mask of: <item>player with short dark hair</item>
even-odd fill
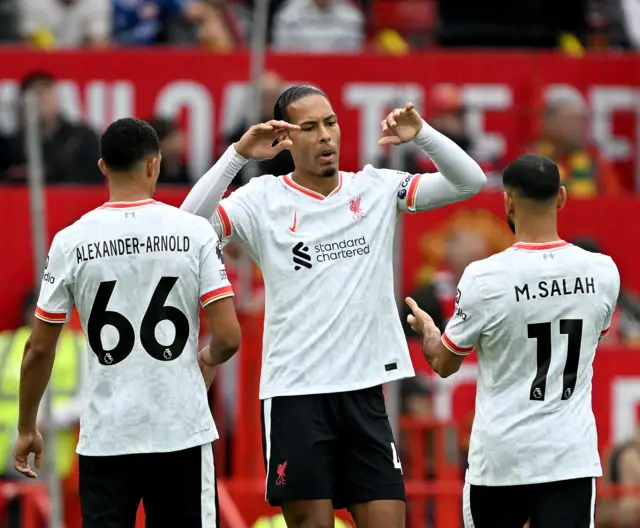
[[[101,155],[103,164],[110,169],[115,176],[132,176],[131,170],[142,161],[151,156],[155,160],[160,152],[160,144],[158,136],[153,127],[146,122],[133,118],[123,118],[112,123],[103,134],[100,141]]]
[[[463,510],[466,528],[521,528],[529,519],[531,528],[563,527],[590,528],[594,526],[595,478],[602,476],[591,397],[592,366],[598,342],[608,331],[621,285],[617,268],[611,257],[586,251],[559,239],[556,216],[566,201],[566,189],[561,186],[558,168],[550,159],[528,153],[512,162],[503,172],[504,196],[507,222],[516,236],[516,243],[509,249],[466,267],[457,291],[455,312],[442,335],[428,315],[410,298],[406,300],[413,312],[408,319],[413,329],[423,336],[423,353],[435,372],[444,378],[456,372],[466,356],[477,350],[479,371],[475,415],[471,438]]]
[[[385,409],[382,384],[415,375],[395,302],[393,274],[393,239],[399,213],[430,210],[474,196],[487,180],[478,165],[450,140],[425,124],[411,103],[390,113],[382,123],[382,146],[414,141],[435,163],[440,173],[424,175],[367,167],[355,174],[339,171],[341,133],[337,117],[327,96],[315,86],[293,85],[280,96],[273,110],[276,120],[252,126],[194,187],[181,208],[210,219],[223,241],[242,241],[261,270],[266,285],[266,308],[260,397],[262,401],[264,453],[267,472],[266,498],[273,505],[281,506],[289,528],[334,526],[334,509],[348,508],[360,528],[402,528],[405,522],[405,492],[400,460]],[[220,202],[229,182],[248,160],[271,158],[284,149],[290,150],[295,166],[294,173],[281,177],[267,175],[256,178]]]
[[[29,465],[29,453],[35,453],[35,467],[40,468],[43,439],[36,427],[38,408],[52,371],[58,337],[75,303],[90,349],[87,401],[82,414],[78,447],[82,519],[84,528],[127,528],[134,525],[139,503],[143,500],[148,527],[210,528],[220,526],[212,443],[218,437],[208,404],[207,389],[213,379],[215,362],[231,356],[239,347],[239,327],[217,237],[209,222],[151,199],[158,178],[161,156],[156,132],[144,121],[127,118],[112,123],[102,135],[99,165],[109,184],[110,200],[55,235],[47,258],[32,333],[25,351],[20,382],[19,434],[14,453],[14,468],[29,477],[37,477]],[[212,334],[210,345],[198,352],[199,304],[204,307]]]

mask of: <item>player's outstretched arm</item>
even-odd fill
[[[425,358],[435,372],[442,377],[445,378],[453,374],[458,371],[465,357],[464,355],[453,354],[448,348],[443,345],[441,333],[429,315],[421,309],[413,299],[409,297],[405,300],[412,312],[407,319],[412,329],[417,333],[422,336],[422,350]]]
[[[398,204],[401,210],[416,211],[423,211],[453,203],[472,197],[480,191],[486,183],[486,177],[479,165],[462,149],[451,140],[424,122],[412,104],[408,103],[404,108],[394,110],[380,123],[384,136],[379,140],[379,145],[397,145],[411,141],[415,142],[425,154],[430,157],[438,169],[438,173],[414,176],[408,190],[409,196],[399,196]]]
[[[270,159],[291,146],[291,140],[283,138],[288,132],[299,129],[299,127],[285,122],[274,120],[252,126],[236,144],[231,145],[214,165],[194,186],[181,206],[181,209],[208,219],[213,216],[222,197],[232,180],[249,160],[259,160]],[[276,138],[282,138],[274,147],[273,143]]]

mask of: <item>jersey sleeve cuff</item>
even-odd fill
[[[409,186],[407,200],[407,207],[410,212],[416,212],[416,207],[417,195],[420,181],[422,177],[422,174],[417,174],[413,176],[413,177]]]
[[[50,323],[64,324],[67,320],[67,312],[52,312],[44,310],[40,307],[36,307],[35,316],[39,319],[45,322]]]
[[[231,223],[229,217],[227,213],[222,205],[218,205],[216,210],[216,214],[217,214],[223,229],[223,238],[227,238],[232,234],[232,230]]]
[[[225,286],[206,293],[201,296],[200,299],[202,306],[205,307],[213,302],[220,300],[227,297],[233,296],[234,294],[231,286]]]
[[[466,356],[472,353],[474,349],[473,345],[472,347],[463,347],[456,345],[444,332],[442,335],[442,342],[445,347],[454,354],[462,356]]]

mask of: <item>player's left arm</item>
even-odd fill
[[[466,356],[472,352],[485,326],[486,319],[485,310],[485,303],[482,299],[473,275],[467,269],[461,279],[456,295],[455,312],[442,335],[429,315],[420,309],[413,299],[408,298],[407,303],[414,314],[408,316],[408,321],[412,328],[423,337],[422,347],[424,356],[435,372],[442,377],[447,377],[458,371]]]
[[[610,264],[608,272],[609,277],[607,282],[608,286],[605,301],[607,304],[607,310],[605,319],[602,330],[601,329],[599,340],[605,338],[608,334],[611,326],[612,318],[616,308],[620,292],[620,278],[619,271],[614,261],[609,256]]]
[[[71,274],[57,234],[53,241],[46,262],[31,335],[26,344],[22,362],[19,393],[19,414],[18,427],[20,434],[33,434],[36,430],[38,409],[51,375],[59,336],[73,306],[73,299],[70,284]]]
[[[430,157],[438,169],[438,173],[409,175],[399,183],[397,190],[398,210],[412,212],[428,210],[464,200],[477,194],[486,184],[486,176],[478,164],[462,149],[454,142],[424,122],[410,102],[404,108],[394,110],[381,123],[384,136],[379,142],[380,146],[389,145],[397,145],[411,141],[415,142],[426,155]]]

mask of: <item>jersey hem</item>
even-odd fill
[[[297,396],[319,394],[326,394],[344,392],[350,392],[369,388],[395,381],[416,376],[413,368],[402,372],[398,372],[395,376],[382,378],[370,381],[337,385],[321,386],[315,386],[300,388],[296,388],[285,391],[268,391],[260,390],[259,399],[264,400],[276,397],[287,396]]]
[[[192,441],[176,446],[172,446],[167,448],[147,449],[143,448],[139,449],[127,449],[115,451],[99,450],[94,450],[89,446],[83,446],[79,444],[76,450],[77,455],[86,456],[104,457],[139,454],[143,454],[166,453],[182,451],[198,446],[205,445],[213,442],[220,437],[214,427],[210,435],[204,436],[197,435]]]
[[[598,478],[604,476],[601,467],[599,470],[587,471],[577,471],[570,473],[564,473],[561,475],[547,475],[529,478],[515,478],[502,480],[492,479],[470,476],[468,470],[465,481],[474,486],[486,486],[497,487],[521,485],[528,485],[539,484],[584,478]]]

